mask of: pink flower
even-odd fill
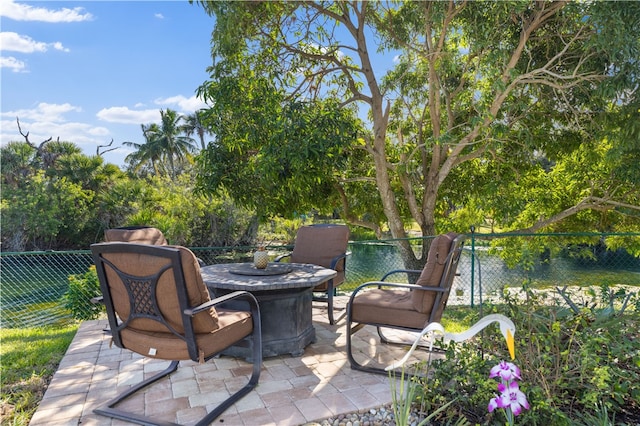
[[[508,396],[506,392],[507,388],[503,383],[499,383],[497,387],[500,394],[490,400],[488,408],[489,412],[491,412],[497,408],[505,408],[509,407],[509,403]]]
[[[498,408],[503,409],[509,426],[514,424],[514,417],[520,414],[523,408],[528,410],[530,407],[525,394],[520,389],[516,379],[520,379],[520,371],[517,366],[508,362],[502,361],[490,370],[490,378],[500,377],[500,383],[496,386],[499,394],[490,400],[487,411],[492,412]]]
[[[501,403],[504,404],[504,407],[510,408],[514,415],[514,416],[518,416],[522,412],[522,408],[529,409],[530,407],[525,394],[519,390],[519,384],[515,381],[513,381],[509,383],[509,385],[501,394]]]
[[[521,379],[520,374],[520,370],[515,364],[505,361],[501,361],[498,365],[494,366],[490,371],[489,378],[499,377],[503,380],[508,381],[515,379]]]

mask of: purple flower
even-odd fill
[[[508,362],[502,361],[490,370],[490,378],[500,377],[500,383],[496,386],[499,394],[490,400],[487,411],[492,412],[498,408],[503,409],[509,426],[514,424],[514,417],[520,414],[523,408],[528,410],[530,407],[525,394],[520,389],[516,379],[520,379],[520,371],[517,366]]]
[[[505,392],[507,389],[506,385],[500,382],[497,387],[500,394],[490,400],[488,408],[489,412],[491,412],[497,408],[505,408],[509,407],[508,395]]]
[[[515,381],[510,381],[508,388],[503,385],[504,390],[501,394],[502,401],[501,402],[506,408],[510,408],[514,415],[514,416],[518,416],[522,412],[522,408],[529,409],[530,407],[525,394],[519,390],[519,384]]]
[[[501,408],[502,400],[500,396],[496,396],[490,400],[488,407],[488,411],[491,413],[492,412],[497,408]]]
[[[499,376],[502,380],[509,381],[515,379],[521,379],[520,374],[520,370],[515,364],[505,361],[501,361],[498,365],[494,366],[490,371],[489,378],[494,378]]]

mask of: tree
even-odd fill
[[[129,146],[137,150],[125,157],[125,162],[129,164],[131,168],[134,172],[139,173],[142,169],[151,168],[156,176],[161,175],[162,158],[164,153],[162,147],[157,139],[151,137],[159,132],[157,124],[153,123],[148,125],[141,124],[141,127],[145,142],[141,144],[129,141],[122,142],[124,146]]]
[[[596,210],[617,213],[621,206],[630,211],[638,212],[638,186],[632,184],[637,177],[615,174],[613,183],[601,176],[593,180],[564,181],[553,189],[573,185],[572,195],[559,204],[550,198],[538,217],[522,215],[540,201],[530,190],[576,151],[599,146],[616,128],[612,116],[638,109],[637,79],[640,53],[640,4],[635,2],[556,2],[534,1],[485,2],[450,1],[446,2],[214,2],[201,0],[196,2],[217,19],[212,35],[213,80],[225,73],[242,80],[249,74],[273,82],[288,100],[328,98],[338,99],[345,106],[365,107],[370,123],[362,145],[354,141],[353,152],[364,151],[369,167],[359,165],[360,175],[347,175],[341,179],[343,212],[364,213],[353,209],[357,196],[375,188],[392,237],[402,239],[407,237],[406,222],[417,223],[423,235],[433,235],[440,230],[437,220],[450,225],[445,219],[471,201],[507,229],[544,229],[569,215]],[[408,265],[417,259],[408,243],[401,243],[401,252]],[[636,140],[626,141],[625,152],[632,152],[640,146],[636,121]],[[518,187],[506,194],[498,183],[516,181]],[[484,201],[497,193],[508,208]],[[204,84],[199,90],[205,94],[212,84]],[[615,152],[621,141],[611,137]],[[592,162],[581,165],[582,172],[590,169]],[[574,180],[579,171],[562,176]],[[474,171],[484,171],[477,183]],[[220,100],[212,95],[211,105]]]
[[[166,165],[171,178],[177,176],[179,167],[181,168],[188,163],[188,156],[194,152],[194,140],[183,134],[185,129],[181,123],[186,118],[172,109],[160,110],[161,119],[160,126],[154,123],[141,126],[145,141],[144,145],[128,141],[122,145],[134,147],[138,150],[125,158],[133,167],[134,171],[138,171],[146,165],[151,164],[156,175],[161,173],[160,165]]]
[[[203,111],[196,111],[192,114],[190,114],[185,117],[185,123],[182,127],[187,137],[191,137],[192,134],[197,134],[200,142],[201,150],[205,150],[206,146],[205,138],[205,134],[210,133],[207,128],[203,125],[200,117]]]
[[[352,114],[332,101],[299,101],[285,103],[281,93],[267,80],[258,78],[236,78],[222,75],[218,80],[207,87],[206,96],[217,98],[213,107],[202,114],[202,118],[216,133],[216,141],[200,154],[198,176],[199,188],[209,193],[218,192],[222,194],[228,193],[241,205],[257,210],[259,215],[274,213],[289,216],[296,212],[306,212],[312,207],[330,210],[340,202],[334,189],[338,184],[336,170],[346,167],[348,159],[343,147],[350,146],[357,137],[358,128]]]

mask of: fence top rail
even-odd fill
[[[14,256],[18,255],[22,256],[27,255],[41,255],[64,254],[89,254],[92,252],[89,250],[61,250],[63,251],[55,250],[47,250],[43,251],[39,251],[17,252],[0,252],[0,257],[7,256]]]
[[[611,233],[597,232],[550,233],[526,233],[522,232],[490,233],[474,233],[464,234],[469,237],[478,238],[497,238],[520,237],[612,237],[616,236],[631,237],[635,236],[640,237],[640,232],[615,232]],[[42,251],[18,252],[4,252],[0,251],[0,257],[8,256],[41,255],[62,254],[60,255],[73,254],[90,254],[91,250],[46,250]],[[391,244],[395,242],[408,240],[411,241],[417,241],[435,238],[435,236],[421,236],[419,237],[413,237],[393,239],[375,240],[365,240],[349,241],[350,244],[385,245]],[[253,250],[257,246],[216,246],[214,247],[190,247],[190,249],[195,251],[204,250],[213,250],[230,251],[237,250],[241,251]],[[294,245],[269,245],[267,249],[292,249]]]
[[[541,233],[519,232],[489,233],[483,233],[474,232],[464,234],[469,237],[482,238],[522,237],[603,237],[626,236],[636,236],[640,237],[640,232],[578,232],[556,233]],[[435,234],[434,236],[424,236],[378,240],[366,240],[350,241],[350,243],[362,244],[387,243],[409,240],[422,240],[435,238]]]

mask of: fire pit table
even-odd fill
[[[336,276],[336,271],[311,264],[283,263],[269,263],[266,269],[258,269],[251,263],[231,263],[205,266],[201,268],[201,274],[204,282],[216,298],[238,290],[248,291],[255,296],[260,307],[262,332],[263,356],[268,357],[286,354],[301,356],[306,346],[315,341],[315,330],[312,324],[312,288]],[[222,353],[233,356],[250,357],[250,348],[234,346]]]

